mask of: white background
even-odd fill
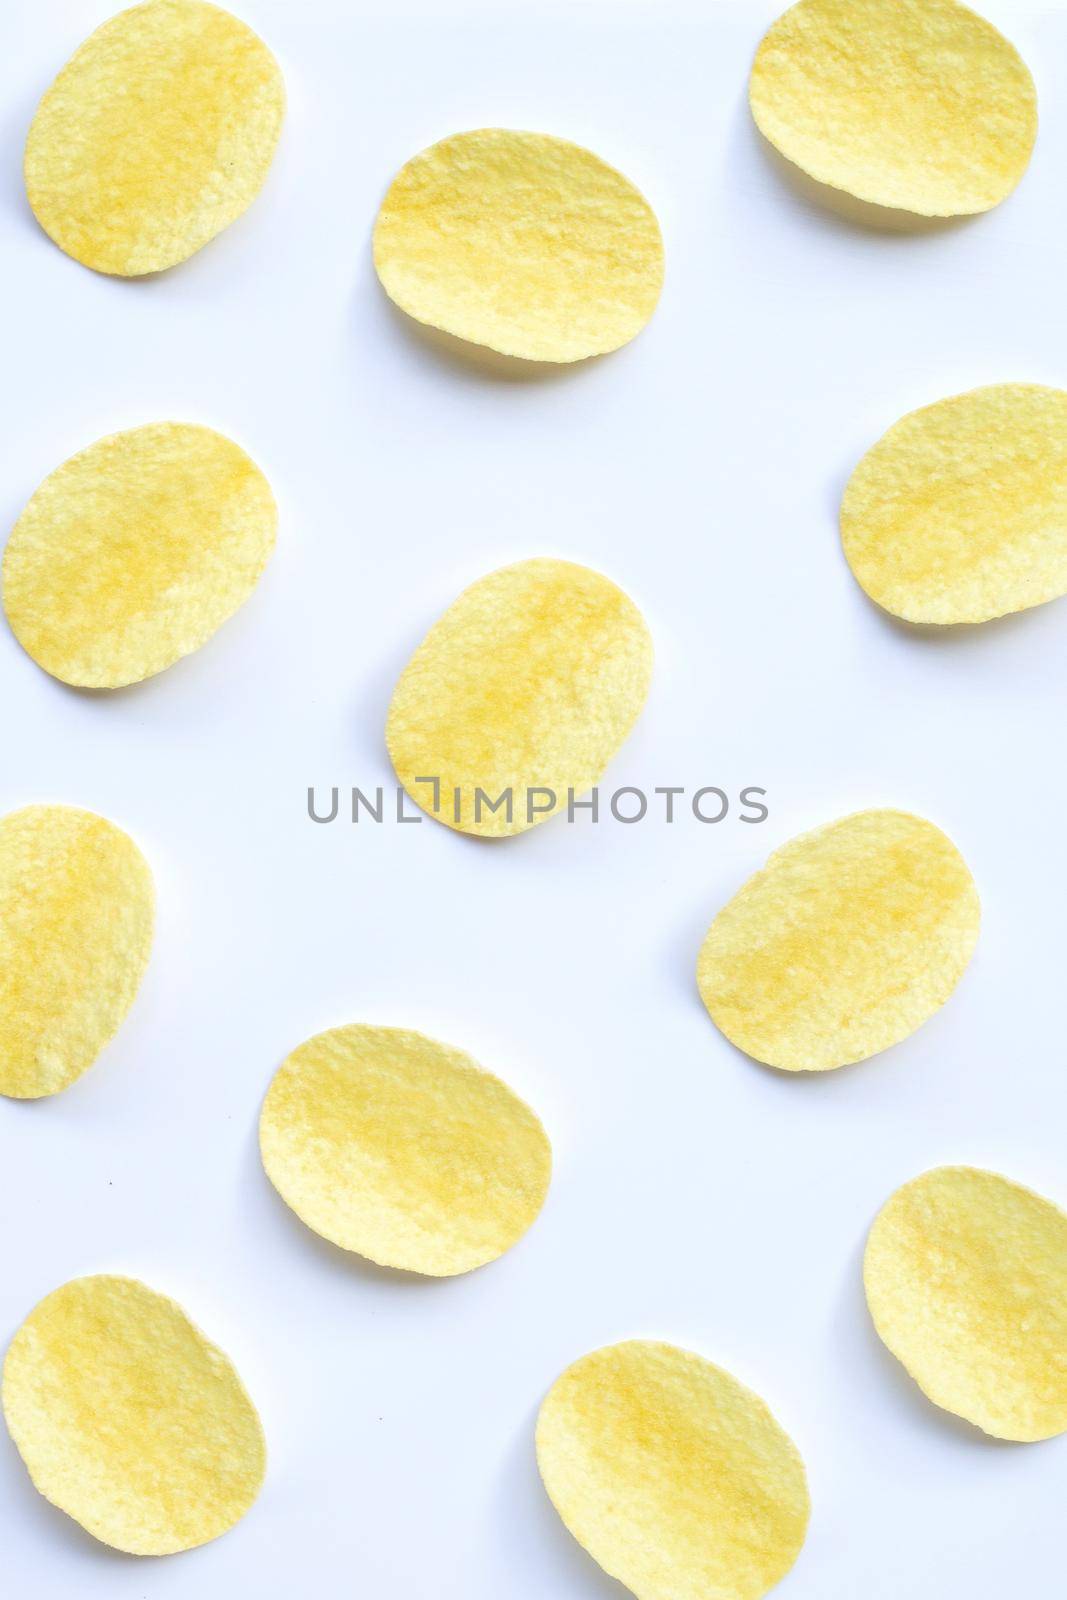
[[[9,527],[40,479],[76,449],[111,430],[167,417],[211,423],[244,444],[268,473],[282,509],[278,553],[251,602],[202,652],[136,689],[94,696],[50,681],[0,626],[3,809],[50,799],[98,808],[136,836],[156,872],[160,925],[149,973],[128,1022],[91,1072],[55,1100],[0,1103],[0,1331],[5,1340],[38,1298],[73,1274],[125,1270],[174,1295],[233,1357],[261,1408],[272,1456],[262,1498],[234,1532],[198,1552],[152,1562],[112,1554],[38,1497],[6,1436],[0,1439],[0,1528],[7,1593],[51,1600],[365,1595],[378,1600],[600,1600],[623,1596],[559,1525],[537,1481],[531,1433],[540,1396],[571,1358],[622,1336],[661,1336],[701,1350],[765,1395],[807,1458],[814,1505],[809,1538],[782,1600],[977,1600],[1053,1593],[1061,1580],[1065,1444],[999,1445],[930,1406],[874,1338],[861,1296],[860,1257],[868,1222],[895,1185],[942,1161],[984,1163],[1063,1200],[1067,611],[1063,603],[985,627],[932,635],[895,624],[868,604],[841,559],[835,508],[856,459],[904,411],[977,384],[1012,378],[1066,384],[1067,6],[986,2],[1034,69],[1043,121],[1032,167],[1014,197],[987,217],[907,234],[872,231],[820,207],[762,148],[745,108],[749,60],[777,0],[399,4],[373,0],[243,0],[240,10],[276,50],[289,88],[289,115],[266,191],[245,218],[183,267],[139,283],[98,277],[62,255],[35,226],[20,186],[21,144],[39,93],[107,9],[107,0],[7,0],[0,52],[0,258],[4,289],[0,520]],[[469,581],[505,562],[545,552],[592,564],[623,584],[646,612],[658,649],[651,701],[607,784],[764,785],[772,810],[766,825],[549,825],[494,846],[436,826],[314,826],[305,815],[307,785],[390,784],[381,730],[393,681],[428,625]],[[318,1240],[289,1213],[263,1178],[255,1145],[259,1101],[279,1060],[311,1032],[355,1019],[410,1025],[467,1048],[539,1109],[555,1143],[556,1175],[543,1217],[513,1253],[474,1276],[435,1284],[373,1269]],[[985,907],[979,954],[950,1004],[912,1039],[872,1062],[812,1079],[772,1073],[734,1051],[708,1021],[693,986],[695,954],[711,916],[773,847],[800,830],[867,804],[916,808],[954,836],[975,872]],[[439,136],[492,123],[550,131],[590,145],[639,183],[662,218],[669,268],[662,303],[646,333],[615,357],[541,375],[456,354],[393,311],[373,279],[368,240],[381,195],[401,162]]]

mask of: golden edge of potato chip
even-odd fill
[[[34,491],[11,531],[0,566],[5,616],[22,649],[49,675],[75,688],[120,689],[153,677],[206,645],[252,596],[274,550],[278,523],[277,505],[267,477],[244,449],[218,430],[196,423],[160,422],[145,424],[99,438],[55,467]],[[154,543],[143,538],[146,527],[155,537]]]
[[[628,594],[598,570],[558,558],[537,557],[500,567],[469,584],[434,622],[408,660],[396,684],[387,713],[385,746],[404,791],[424,813],[455,831],[482,838],[511,838],[565,811],[571,787],[577,800],[593,790],[632,732],[648,698],[653,666],[653,641],[643,614]],[[601,665],[602,678],[592,686],[612,707],[607,719],[602,705],[580,706],[585,745],[596,732],[596,749],[582,753],[582,740],[574,734],[574,680],[584,679],[587,691],[592,675],[582,661],[561,690],[551,728],[508,729],[513,741],[523,746],[524,760],[532,747],[539,762],[562,760],[557,743],[566,733],[568,772],[547,770],[488,772],[484,750],[471,754],[480,739],[490,747],[490,759],[498,763],[505,742],[498,729],[489,730],[487,710],[499,719],[500,701],[518,688],[518,701],[530,703],[541,685],[560,682],[548,672],[561,653],[558,641],[568,627],[577,635],[573,617],[552,616],[551,627],[520,633],[526,613],[542,607],[554,581],[558,599],[577,605],[595,599],[594,659]],[[428,708],[439,730],[431,736],[452,745],[452,752],[422,753]],[[487,805],[476,817],[480,789],[491,801],[510,788],[513,794],[512,817]],[[548,786],[556,797],[552,807],[529,813],[536,789]],[[517,629],[505,636],[499,618],[510,610]],[[454,714],[458,694],[467,698],[467,710],[461,717]],[[496,607],[495,627],[489,627],[488,610]],[[443,679],[449,687],[444,697],[435,688]],[[455,790],[460,790],[459,816],[455,815]],[[430,670],[443,658],[448,671]],[[428,779],[439,780],[436,793]]]
[[[1037,99],[1032,74],[1013,45],[986,19],[955,0],[799,0],[771,24],[757,50],[749,80],[749,105],[758,130],[785,159],[820,185],[883,211],[932,219],[981,214],[1000,204],[1019,183],[1029,164],[1037,133]],[[914,115],[918,104],[928,116],[939,93],[944,114],[959,116],[964,126],[956,157],[956,192],[950,200],[951,183],[940,182],[941,198],[923,197],[920,190],[933,181],[927,156],[914,148],[908,151],[911,170],[879,179],[844,174],[849,162],[838,151],[814,153],[811,147],[824,144],[827,125],[853,140],[848,120],[872,89],[858,74],[849,81],[844,105],[831,104],[831,90],[813,55],[824,29],[823,53],[831,68],[849,60],[849,22],[857,51],[871,59],[876,48],[899,69],[907,25],[929,35],[916,41],[907,70],[914,74],[917,61],[924,65],[927,84],[919,83],[904,114]],[[996,107],[983,97],[980,72],[969,104],[961,104],[958,65],[967,47],[948,38],[953,28],[977,48],[985,69],[1001,74]],[[865,158],[885,165],[887,152],[901,141],[879,122]],[[983,184],[975,173],[977,136],[984,138],[987,162],[1004,170],[986,175]],[[926,127],[919,142],[922,151],[945,149],[944,130]],[[1014,120],[1022,122],[1008,160],[1007,125]],[[812,107],[808,127],[797,127],[797,107]],[[795,79],[783,96],[781,79],[787,74]],[[937,46],[942,46],[948,60],[938,64]]]
[[[962,1418],[992,1437],[1022,1443],[1041,1441],[1067,1432],[1067,1212],[1038,1192],[992,1171],[965,1166],[944,1166],[927,1171],[898,1188],[883,1205],[870,1228],[863,1261],[864,1288],[870,1315],[880,1339],[934,1406]],[[921,1284],[915,1281],[920,1251],[926,1255]],[[901,1283],[901,1271],[910,1271],[911,1280]]]
[[[231,1359],[200,1330],[178,1302],[130,1276],[102,1273],[70,1280],[38,1301],[12,1337],[2,1369],[2,1407],[9,1432],[38,1493],[103,1544],[134,1556],[165,1556],[201,1546],[230,1531],[254,1504],[266,1474],[266,1441],[259,1414]],[[174,1482],[173,1464],[190,1428],[220,1428],[219,1414],[191,1386],[195,1376],[230,1413],[215,1440],[197,1439],[178,1464],[185,1481]],[[175,1371],[166,1407],[154,1391],[167,1379],[168,1363]],[[192,1349],[200,1359],[194,1374],[178,1364]],[[129,1335],[128,1348],[116,1360],[116,1334]],[[147,1476],[148,1496],[157,1491],[155,1506],[138,1499]],[[153,1338],[163,1347],[163,1359],[151,1362]],[[80,1431],[89,1437],[73,1443],[68,1434]],[[108,1480],[108,1455],[116,1456]]]
[[[489,1264],[517,1244],[541,1214],[551,1181],[552,1147],[539,1116],[507,1083],[463,1051],[410,1029],[350,1023],[314,1035],[292,1051],[273,1076],[262,1106],[259,1123],[260,1154],[266,1175],[283,1200],[308,1228],[338,1247],[382,1267],[437,1278],[457,1276]],[[337,1130],[362,1116],[364,1138],[338,1142]],[[478,1117],[485,1119],[492,1138],[475,1139]]]
[[[109,819],[74,806],[30,805],[0,818],[0,1093],[8,1098],[35,1099],[58,1093],[82,1077],[119,1031],[134,1002],[150,958],[155,922],[155,892],[150,866],[134,840]],[[97,873],[96,894],[79,921],[72,918],[71,907],[82,897],[89,872]],[[46,887],[32,901],[27,894],[27,873],[35,869],[46,873]],[[27,939],[34,945],[45,941],[45,951],[24,953]],[[114,971],[110,957],[122,957]]]
[[[851,814],[795,836],[772,853],[763,867],[745,881],[714,918],[698,954],[696,977],[701,999],[715,1025],[734,1046],[763,1064],[787,1072],[822,1072],[864,1061],[911,1036],[947,1002],[968,966],[979,935],[980,904],[974,880],[961,853],[944,832],[928,820],[900,810],[877,808]],[[900,929],[904,910],[928,922],[935,882],[949,897],[944,926],[919,928],[946,971],[931,985],[928,960],[915,983],[902,982],[891,962],[909,949],[868,948],[868,998],[859,1004],[856,995],[836,996],[839,1020],[827,1023],[828,987],[844,972],[854,977],[857,965],[853,935],[869,934],[874,924],[869,903],[849,908],[855,926],[843,927],[840,906],[821,909],[822,930],[815,924],[814,962],[803,960],[809,935],[801,915],[815,905],[809,859],[830,842],[840,851],[843,840],[848,848],[824,875],[827,882],[842,881],[851,855],[874,876],[866,891],[861,880],[859,897],[881,894],[896,881],[907,886],[907,906],[896,905],[889,930]],[[885,870],[877,871],[878,857],[866,847],[865,833],[900,834],[884,848]],[[755,903],[772,926],[762,939],[752,937],[745,926]],[[924,838],[923,862],[910,856],[903,834]],[[881,1018],[875,1027],[866,1016],[873,1006]],[[939,856],[937,881],[933,878],[934,852]],[[893,872],[894,865],[908,868],[907,876]],[[788,921],[776,898],[794,915]],[[828,939],[836,948],[819,954]]]
[[[558,1377],[541,1404],[536,1427],[536,1456],[545,1491],[570,1534],[604,1570],[643,1600],[759,1600],[792,1569],[804,1544],[810,1516],[810,1497],[803,1458],[764,1400],[730,1373],[692,1352],[661,1341],[636,1339],[599,1348],[578,1359]]]
[[[884,611],[914,625],[956,626],[982,623],[1061,598],[1067,591],[1067,391],[1037,384],[1011,383],[978,387],[906,413],[863,455],[846,484],[839,515],[843,551],[853,576],[870,599]]]
[[[111,16],[82,42],[58,73],[39,103],[25,141],[23,169],[27,200],[41,228],[66,255],[100,274],[130,278],[161,272],[188,259],[240,217],[256,199],[266,182],[285,112],[285,84],[275,58],[261,38],[239,18],[206,0],[148,0]],[[148,106],[129,67],[131,55],[143,83],[172,71],[165,97]],[[252,116],[241,117],[217,96],[222,81],[252,103]],[[173,194],[159,204],[168,183],[193,181],[193,194],[183,197],[177,221]],[[191,174],[190,133],[194,128],[204,154],[198,172]],[[165,61],[164,50],[193,39],[187,61]],[[208,74],[204,34],[212,34],[215,72]],[[131,218],[122,201],[143,212]]]
[[[624,174],[585,147],[552,135],[514,129],[482,128],[448,136],[411,157],[394,177],[376,218],[372,246],[375,271],[389,300],[416,322],[518,361],[566,365],[613,352],[633,340],[651,320],[661,293],[664,273],[663,240],[656,214],[642,192]],[[557,210],[538,233],[528,222],[532,204],[560,206],[569,186],[558,169],[566,162],[583,167],[586,184],[569,183],[578,204],[572,217]],[[591,184],[612,191],[616,206],[629,214],[626,268],[619,269],[616,218],[609,218],[605,193],[589,205]],[[460,210],[459,227],[430,214],[436,191],[444,193],[449,181]],[[492,173],[465,197],[461,185],[466,168],[479,162]],[[502,169],[505,154],[528,169],[521,184],[507,183]],[[524,196],[524,215],[508,215],[508,198],[515,193]],[[581,247],[581,228],[596,232],[594,244]],[[450,251],[455,257],[448,287],[443,289]],[[510,297],[520,303],[519,311],[500,307]],[[589,276],[603,278],[590,293]]]

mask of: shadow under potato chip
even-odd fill
[[[751,133],[765,164],[806,208],[826,211],[854,227],[876,232],[918,236],[954,231],[977,221],[984,213],[960,216],[930,217],[900,209],[873,204],[827,184],[821,183],[785,157],[756,126],[748,113]]]

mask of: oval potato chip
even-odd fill
[[[264,1478],[266,1451],[260,1419],[231,1362],[195,1326],[176,1302],[129,1277],[101,1275],[74,1279],[46,1296],[31,1312],[13,1338],[4,1363],[2,1401],[8,1428],[38,1492],[104,1543],[133,1555],[166,1555],[204,1544],[229,1530],[253,1504]]]
[[[871,810],[854,814],[795,838],[775,852],[714,919],[700,952],[697,977],[701,998],[717,1026],[736,1046],[763,1063],[788,1071],[824,1071],[862,1060],[909,1036],[947,1001],[971,958],[978,934],[981,907],[972,877],[958,850],[938,827],[916,816],[896,810]]]
[[[626,178],[585,148],[548,135],[488,128],[449,137],[412,158],[395,177],[379,212],[373,238],[374,266],[389,297],[415,320],[511,357],[566,364],[614,350],[631,341],[652,317],[663,281],[663,247],[658,222],[646,200]]]
[[[284,86],[275,58],[250,28],[226,11],[200,0],[148,0],[109,19],[81,45],[42,98],[28,135],[24,163],[27,196],[40,225],[63,251],[88,267],[111,275],[134,276],[156,272],[184,261],[240,216],[260,192],[272,160],[284,112]]]
[[[540,1408],[536,1435],[537,1461],[547,1492],[566,1527],[602,1567],[644,1600],[759,1600],[791,1569],[805,1540],[810,1508],[805,1468],[797,1449],[760,1398],[725,1371],[690,1352],[665,1343],[635,1340],[599,1349],[573,1363],[554,1384]]]
[[[0,1093],[15,1098],[37,1098],[61,1091],[83,1074],[117,1031],[132,1004],[149,958],[154,925],[154,893],[150,869],[136,844],[116,825],[90,812],[63,805],[33,805],[0,818]]]
[[[871,1228],[864,1257],[864,1283],[869,1308],[879,1336],[932,1402],[999,1438],[1029,1443],[1067,1432],[1067,1214],[1049,1200],[995,1173],[959,1165],[931,1170],[900,1187],[884,1205]]]
[[[417,804],[453,828],[487,837],[520,833],[567,806],[569,790],[576,796],[593,787],[630,732],[646,700],[652,667],[652,643],[641,612],[613,582],[590,568],[542,557],[499,569],[468,587],[431,629],[402,673],[390,704],[386,733],[389,755],[403,787]],[[501,795],[511,795],[511,808],[491,809]]]
[[[551,1148],[539,1119],[514,1092],[463,1052],[406,1029],[351,1024],[321,1033],[298,1047],[279,1068],[266,1095],[260,1118],[260,1145],[265,1171],[283,1199],[310,1228],[335,1244],[383,1266],[440,1277],[467,1272],[498,1258],[526,1232],[541,1210],[550,1180]]]
[[[24,649],[51,675],[76,687],[115,688],[142,681],[202,646],[250,595],[274,547],[277,513],[269,484],[251,459],[233,442],[206,426],[159,422],[105,437],[65,461],[36,490],[12,531],[3,559],[3,604],[10,626]]]
[[[956,624],[981,622],[1043,603],[1067,593],[1067,391],[1030,384],[1004,384],[980,388],[914,411],[898,421],[862,459],[847,484],[841,507],[841,531],[845,555],[859,584],[879,606],[910,623]]]
[[[773,23],[757,50],[749,85],[750,108],[761,132],[786,158],[818,182],[872,204],[931,218],[984,212],[1003,200],[1019,182],[1029,162],[1037,130],[1036,92],[1030,72],[1012,45],[989,23],[955,0],[800,0]]]

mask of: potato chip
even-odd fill
[[[149,0],[104,22],[78,49],[42,98],[28,135],[24,166],[28,200],[41,226],[65,253],[97,271],[126,277],[152,273],[184,261],[240,216],[257,196],[267,176],[284,114],[284,85],[275,59],[255,33],[231,14],[201,0]]]
[[[816,181],[869,203],[931,218],[984,212],[999,203],[1016,187],[1029,162],[1037,130],[1036,94],[1030,72],[1012,45],[992,25],[955,0],[799,0],[772,25],[758,48],[750,80],[750,107],[761,133],[788,159]]]
[[[260,1117],[260,1145],[265,1171],[285,1201],[309,1227],[327,1239],[380,1265],[442,1278],[469,1271],[498,1258],[526,1232],[541,1211],[550,1179],[551,1149],[543,1127],[530,1108],[499,1079],[478,1066],[467,1054],[409,1030],[352,1024],[319,1034],[298,1047],[275,1073]]]
[[[586,149],[561,139],[528,132],[487,129],[448,137],[411,159],[394,179],[379,213],[373,237],[375,269],[389,297],[415,320],[511,357],[566,364],[616,349],[632,340],[652,317],[663,281],[663,244],[656,216],[640,192],[621,174]]]
[[[541,557],[496,570],[467,588],[429,632],[401,675],[389,708],[386,736],[390,757],[402,785],[416,803],[452,828],[489,837],[516,834],[547,819],[594,786],[632,728],[648,695],[653,649],[645,621],[632,601],[611,581],[588,567]]]
[[[980,388],[912,412],[896,423],[862,459],[847,485],[841,508],[841,531],[846,558],[862,588],[882,608],[912,623],[954,624],[984,622],[1067,594],[1067,391],[1035,385],[1007,384]]]
[[[16,1098],[39,1098],[68,1087],[89,1068],[118,1029],[131,1006],[147,964],[153,935],[154,893],[149,867],[135,843],[113,823],[88,811],[60,805],[33,805],[0,818],[0,1094]]]
[[[933,1402],[998,1438],[1026,1442],[1042,1440],[1067,1431],[1067,1214],[1049,1200],[993,1172],[952,1165],[929,1171],[900,1187],[880,1211],[870,1231],[864,1258],[864,1282],[869,1307],[879,1336]]]
[[[145,679],[202,646],[250,595],[273,549],[278,515],[269,485],[252,460],[232,441],[204,426],[159,422],[109,436],[87,447],[52,472],[32,497],[13,530],[3,558],[3,603],[10,626],[25,650],[51,675],[77,687],[117,688]]]
[[[3,1410],[9,1430],[38,1491],[102,1542],[133,1555],[166,1555],[201,1545],[230,1530],[253,1504],[263,1481],[266,1457],[264,1436],[257,1412],[229,1359],[199,1331],[176,1302],[130,1277],[101,1275],[71,1280],[45,1297],[30,1313],[11,1342],[3,1368]]]
[[[761,1399],[725,1371],[690,1352],[665,1343],[635,1340],[600,1349],[579,1359],[556,1381],[540,1408],[536,1439],[538,1464],[548,1494],[569,1531],[607,1572],[644,1600],[758,1600],[792,1568],[805,1539],[810,1510],[805,1468],[797,1449]]]
[[[757,1060],[786,1071],[824,1071],[862,1060],[909,1036],[945,1003],[965,970],[977,940],[981,910],[973,879],[958,850],[936,826],[916,816],[896,810],[871,810],[851,815],[795,838],[775,852],[714,919],[700,952],[697,977],[701,997],[717,1027],[738,1047]]]

